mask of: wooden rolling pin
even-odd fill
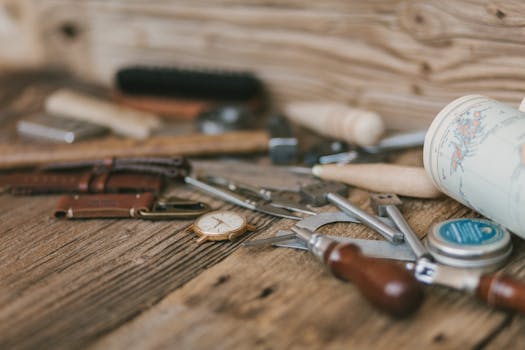
[[[345,183],[349,185],[365,189],[370,191],[384,193],[395,193],[399,195],[420,198],[436,198],[442,195],[434,186],[426,174],[424,168],[382,163],[376,163],[372,164],[357,164],[339,165],[335,164],[327,165],[317,165],[312,168],[313,175],[325,180],[337,181]]]
[[[68,89],[62,89],[54,92],[46,99],[45,108],[48,113],[86,121],[107,127],[117,134],[139,139],[143,139],[149,136],[152,130],[156,129],[161,125],[161,121],[156,115],[142,111],[122,106],[97,98]]]
[[[376,144],[381,138],[385,131],[385,127],[382,118],[377,114],[373,112],[349,107],[343,104],[336,103],[314,102],[296,102],[285,105],[285,114],[291,121],[310,129],[322,135],[346,141],[350,143],[362,146],[370,146]]]
[[[29,145],[11,144],[0,144],[0,169],[34,166],[54,162],[91,160],[112,157],[157,156],[171,156],[175,155],[188,156],[196,156],[226,154],[237,154],[263,152],[268,150],[269,135],[264,131],[240,131],[214,135],[205,135],[201,134],[178,136],[162,136],[152,137],[144,140],[124,139],[116,137],[98,140],[88,141],[72,144]]]

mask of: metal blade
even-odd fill
[[[290,211],[302,213],[310,215],[316,215],[316,212],[313,211],[304,205],[298,203],[294,203],[290,201],[278,200],[272,200],[269,205],[279,208],[290,210]]]
[[[248,241],[242,243],[242,246],[250,247],[268,245],[285,241],[293,240],[297,239],[295,233],[288,234],[290,235],[275,236],[267,238],[255,240]]]
[[[351,243],[359,246],[364,255],[372,257],[405,261],[415,261],[415,256],[409,245],[405,243],[394,245],[386,241],[361,239],[328,235],[326,236],[330,238],[342,243]],[[306,244],[302,241],[298,239],[288,239],[293,232],[284,230],[281,230],[276,233],[275,241],[279,237],[285,237],[286,240],[274,243],[270,241],[274,246],[291,248],[304,250],[308,250]]]
[[[294,220],[303,220],[303,218],[301,217],[296,216],[292,214],[288,211],[284,209],[275,207],[268,204],[258,204],[255,206],[255,210],[266,214],[278,217],[286,218]]]

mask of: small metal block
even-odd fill
[[[388,193],[375,193],[370,195],[371,203],[372,208],[377,212],[379,216],[388,216],[385,210],[385,206],[391,205],[398,206],[402,204],[402,202],[396,194]]]
[[[305,202],[315,207],[323,206],[329,203],[326,198],[326,194],[331,193],[336,193],[342,196],[347,196],[348,192],[348,187],[343,184],[335,182],[319,182],[303,187],[301,187],[300,192],[301,196]]]

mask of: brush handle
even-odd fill
[[[48,113],[85,121],[108,127],[117,134],[134,138],[141,139],[148,137],[152,130],[160,126],[161,122],[159,118],[152,114],[125,107],[97,98],[71,90],[65,89],[61,89],[51,94],[46,100],[45,107]]]
[[[423,198],[436,198],[442,195],[434,186],[426,174],[424,168],[380,163],[374,164],[322,165],[314,166],[312,170],[314,175],[324,180],[338,181],[353,186],[362,188],[370,191],[382,193],[393,193],[404,196]]]
[[[360,248],[354,244],[334,243],[329,246],[324,255],[324,260],[336,277],[353,283],[370,303],[381,310],[397,317],[407,316],[417,310],[422,303],[424,294],[421,286],[409,271],[394,262],[382,259],[368,257],[362,254]]]
[[[349,107],[343,104],[332,103],[298,102],[286,105],[285,110],[287,117],[292,121],[300,125],[317,132],[322,135],[342,140],[362,146],[370,146],[376,144],[384,134],[385,128],[382,118],[377,114],[373,112]]]
[[[177,119],[193,120],[201,113],[214,107],[217,103],[210,100],[197,100],[169,97],[171,98],[142,95],[126,95],[118,92],[114,92],[111,97],[120,105],[155,114],[167,117],[173,117]]]

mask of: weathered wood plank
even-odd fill
[[[2,196],[0,200],[2,231],[0,247],[3,259],[0,276],[0,346],[23,348],[77,348],[90,342],[98,336],[120,325],[157,302],[168,293],[179,287],[202,271],[223,259],[239,246],[240,242],[197,246],[193,235],[183,231],[190,221],[149,222],[140,220],[108,220],[62,221],[51,219],[50,214],[57,196],[23,197]],[[254,223],[263,227],[273,220],[266,216],[246,213]],[[177,194],[194,198],[198,197],[190,190],[176,188]],[[215,207],[221,206],[220,202],[212,201]]]

